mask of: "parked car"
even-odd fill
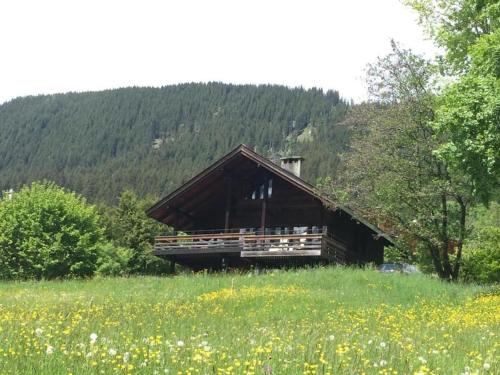
[[[409,264],[405,263],[382,263],[378,268],[379,272],[386,273],[394,273],[396,272],[408,274],[420,272],[416,266],[414,265]]]
[[[403,272],[403,268],[402,264],[398,263],[384,263],[379,266],[378,269],[381,272],[386,273]]]

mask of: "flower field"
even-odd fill
[[[87,281],[0,283],[0,374],[386,374],[499,374],[500,296],[479,287],[448,284],[422,276],[387,275],[369,271],[335,268],[270,273],[265,275],[200,275],[163,278],[98,279]]]

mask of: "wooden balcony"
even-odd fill
[[[161,236],[155,238],[154,255],[167,257],[209,254],[230,254],[245,258],[274,258],[306,257],[332,261],[338,263],[345,263],[346,247],[343,242],[329,235],[326,230],[315,227],[300,227],[287,230],[267,228],[263,231],[250,229],[233,229],[229,231],[219,231],[215,230],[203,232],[196,232],[171,236]]]

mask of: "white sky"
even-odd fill
[[[74,91],[98,90],[128,86],[159,86],[183,82],[268,83],[339,90],[341,96],[360,100],[366,97],[362,76],[366,64],[389,51],[389,41],[392,37],[416,51],[430,55],[435,51],[430,41],[424,41],[422,32],[415,22],[415,15],[396,0],[284,0],[200,0],[155,1],[99,0],[0,0],[0,103],[19,96]]]

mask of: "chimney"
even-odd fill
[[[290,156],[286,157],[282,157],[281,160],[281,167],[287,170],[298,177],[300,177],[301,173],[301,162],[305,160],[303,157],[299,156]]]

